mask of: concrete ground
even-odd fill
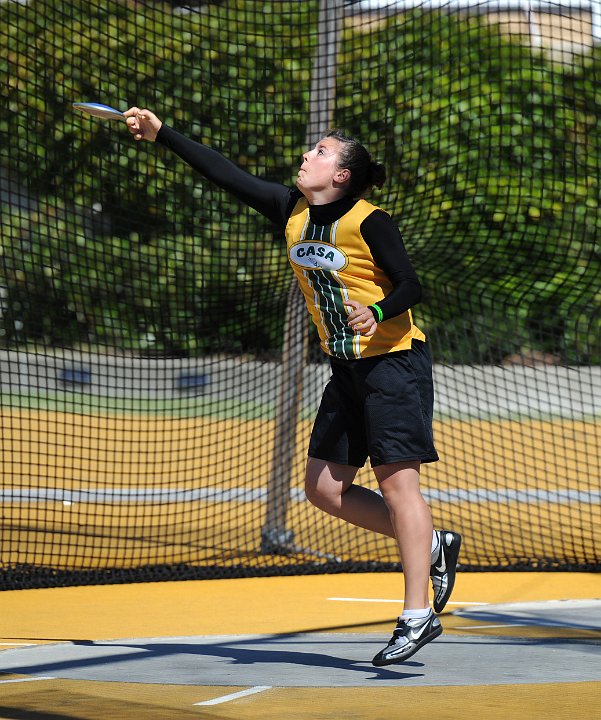
[[[152,718],[318,719],[377,720],[387,718],[508,718],[597,718],[601,696],[601,575],[589,573],[459,573],[453,597],[441,617],[445,633],[404,663],[377,669],[371,665],[371,658],[389,639],[394,622],[401,609],[402,576],[383,573],[178,582],[13,591],[0,593],[0,718],[63,719]]]

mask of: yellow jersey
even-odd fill
[[[371,337],[363,337],[348,327],[348,316],[353,309],[344,304],[350,299],[368,306],[384,299],[393,289],[392,283],[375,262],[360,230],[362,222],[378,208],[365,200],[360,200],[345,214],[330,225],[318,226],[311,222],[308,202],[303,196],[297,202],[286,224],[286,237],[288,257],[305,299],[312,319],[318,330],[322,349],[329,355],[343,359],[365,358],[411,348],[412,338],[425,341],[425,336],[413,322],[410,309],[378,324],[376,331]]]

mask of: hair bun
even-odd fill
[[[362,144],[342,130],[332,130],[326,136],[334,138],[340,142],[342,147],[339,152],[339,162],[338,167],[350,170],[351,175],[347,190],[347,194],[355,198],[363,197],[374,186],[381,188],[386,178],[386,171],[384,165],[374,162],[370,154]]]
[[[369,171],[370,184],[376,187],[381,188],[386,180],[386,169],[383,164],[371,161]]]

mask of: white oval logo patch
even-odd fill
[[[304,268],[337,271],[342,269],[348,264],[348,259],[346,255],[337,248],[329,243],[317,242],[299,242],[292,246],[289,253],[291,262]]]

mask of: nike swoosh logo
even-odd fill
[[[422,635],[428,627],[428,623],[426,623],[417,631],[411,630],[411,636],[412,640],[418,640],[420,639]]]
[[[444,550],[443,552],[441,548],[441,557],[442,561],[440,565],[441,566],[436,565],[434,566],[436,571],[440,572],[444,572],[446,569],[446,560],[444,554]]]

